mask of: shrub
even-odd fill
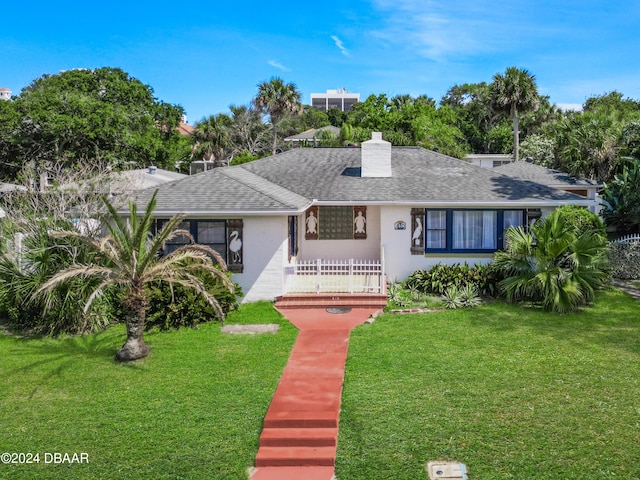
[[[591,212],[585,208],[574,205],[565,205],[555,210],[554,214],[563,216],[566,225],[574,229],[574,233],[579,236],[587,232],[595,233],[606,239],[606,228],[603,222],[599,216]]]
[[[217,319],[215,311],[202,295],[192,289],[177,285],[171,285],[166,282],[159,282],[149,286],[149,302],[147,308],[146,329],[158,328],[164,330],[182,327],[193,327]],[[215,296],[225,314],[237,308],[237,297],[242,294],[239,286],[235,285],[235,289],[232,293],[222,284],[221,280],[205,273],[199,273],[195,275],[204,283],[208,292]],[[230,277],[232,273],[228,272],[226,276]]]
[[[409,276],[405,283],[408,288],[417,290],[426,293],[430,293],[442,295],[449,287],[470,285],[476,288],[480,295],[486,297],[496,297],[499,293],[499,282],[504,278],[501,270],[490,264],[486,265],[478,264],[472,267],[466,264],[443,265],[439,264],[434,266],[428,270],[418,270]]]
[[[608,257],[610,263],[612,276],[616,278],[635,280],[640,279],[640,242],[620,243],[613,242],[609,244]]]
[[[90,248],[73,239],[55,242],[47,234],[47,226],[44,222],[34,227],[32,234],[26,236],[23,241],[23,252],[19,263],[15,257],[8,254],[0,255],[0,313],[11,326],[20,331],[52,335],[65,334],[81,334],[98,331],[115,322],[117,313],[114,307],[115,292],[109,290],[100,298],[96,300],[90,310],[84,314],[84,307],[93,287],[97,284],[97,280],[76,279],[57,287],[45,296],[34,296],[34,294],[55,272],[76,262],[85,264],[90,262],[94,255]]]

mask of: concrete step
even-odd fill
[[[315,306],[340,308],[341,307],[362,308],[376,307],[383,308],[387,305],[387,296],[383,294],[346,294],[334,293],[332,294],[289,294],[277,297],[275,306],[279,309],[317,307]]]
[[[327,411],[303,411],[269,410],[266,415],[264,421],[264,428],[337,428],[339,419],[339,410]]]
[[[319,447],[324,446],[329,446],[336,447],[337,443],[338,428],[265,428],[260,437],[260,446],[276,447],[313,446]]]
[[[260,447],[257,454],[255,464],[256,467],[275,467],[279,466],[283,467],[290,466],[335,466],[336,451],[336,447]]]

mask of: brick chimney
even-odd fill
[[[372,132],[372,139],[362,143],[361,148],[361,177],[392,177],[391,160],[391,143],[383,140],[381,132]]]

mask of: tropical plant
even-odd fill
[[[499,289],[498,284],[503,279],[502,272],[491,264],[484,265],[478,264],[471,266],[457,263],[452,265],[438,264],[432,267],[428,270],[418,270],[412,273],[405,282],[407,288],[425,293],[439,294],[442,295],[449,288],[453,286],[460,286],[471,285],[484,297],[496,297]]]
[[[0,314],[15,331],[50,335],[69,334],[84,334],[101,330],[116,321],[114,305],[114,295],[110,292],[94,302],[93,308],[87,312],[83,311],[85,302],[99,283],[98,279],[73,279],[52,289],[45,295],[33,295],[54,273],[75,263],[91,263],[95,257],[95,252],[86,245],[72,238],[53,241],[46,231],[54,224],[51,220],[39,221],[32,219],[28,233],[17,233],[10,243],[16,244],[14,248],[0,256]],[[71,222],[57,220],[55,226],[71,229]]]
[[[640,232],[640,160],[632,158],[622,158],[623,166],[622,171],[618,174],[609,182],[605,183],[605,187],[602,196],[605,206],[602,212],[602,216],[607,225],[615,229],[617,234],[621,235]]]
[[[143,339],[145,323],[145,313],[148,302],[148,285],[157,282],[166,282],[195,290],[209,303],[218,318],[224,319],[224,312],[215,296],[208,292],[202,280],[196,276],[196,272],[204,272],[219,279],[230,292],[234,287],[225,274],[226,264],[219,254],[209,247],[192,243],[182,246],[165,256],[160,257],[159,252],[163,249],[165,242],[177,237],[191,238],[189,232],[177,228],[185,215],[177,215],[167,221],[156,235],[152,235],[154,222],[153,215],[156,203],[156,191],[147,205],[144,214],[139,218],[136,206],[133,202],[129,202],[129,217],[125,218],[119,215],[116,209],[108,200],[103,199],[109,214],[104,220],[110,234],[98,240],[86,236],[76,231],[55,231],[50,234],[55,238],[74,238],[93,247],[97,257],[90,263],[76,263],[56,273],[38,289],[37,294],[47,294],[62,284],[78,278],[99,279],[100,283],[94,287],[84,306],[84,311],[88,311],[92,304],[108,288],[118,290],[127,332],[126,342],[116,355],[118,361],[135,360],[147,356],[150,349]]]
[[[269,81],[258,84],[258,93],[253,102],[257,109],[265,113],[269,114],[272,131],[272,154],[276,153],[278,142],[278,123],[288,114],[298,114],[302,113],[303,108],[300,102],[301,94],[294,83],[285,83],[280,77],[273,77]]]
[[[507,69],[504,75],[499,74],[495,74],[491,86],[491,93],[493,105],[498,109],[503,109],[509,112],[513,123],[513,146],[514,158],[517,162],[519,158],[519,113],[530,111],[534,111],[538,108],[540,101],[534,76],[524,69],[520,69],[512,66]]]
[[[541,304],[546,310],[564,313],[575,310],[593,300],[595,291],[604,287],[608,279],[606,254],[607,240],[601,235],[590,230],[577,235],[575,228],[566,221],[562,212],[555,211],[547,217],[536,222],[531,228],[531,232],[527,232],[521,227],[511,227],[506,231],[507,247],[505,251],[496,252],[493,263],[497,267],[504,270],[506,278],[499,283],[508,301],[529,301]]]
[[[217,114],[208,117],[197,123],[191,136],[193,144],[192,151],[193,158],[209,161],[214,161],[216,166],[223,166],[228,157],[231,155],[232,142],[231,135],[232,120],[227,114]]]
[[[482,301],[475,286],[471,285],[464,285],[462,286],[451,286],[446,289],[443,295],[445,307],[449,309],[471,308],[480,305]]]

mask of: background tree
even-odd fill
[[[605,207],[602,212],[602,216],[607,226],[615,230],[617,235],[622,235],[634,233],[640,233],[640,160],[626,157],[622,159],[623,165],[622,171],[614,176],[612,180],[606,183],[602,197],[605,202]]]
[[[285,83],[280,77],[273,77],[269,81],[258,84],[258,93],[253,102],[257,109],[265,113],[269,114],[272,131],[273,132],[271,153],[275,155],[278,145],[278,124],[286,115],[293,114],[300,114],[302,111],[302,106],[300,102],[301,94],[294,83]]]
[[[12,131],[7,132],[1,120],[0,126],[4,131],[0,138],[8,136],[12,146],[7,163],[22,167],[28,162],[34,162],[36,168],[44,169],[49,162],[68,165],[100,159],[114,165],[128,164],[138,167],[153,165],[174,169],[174,163],[183,156],[175,151],[180,137],[176,129],[183,113],[183,109],[154,99],[152,88],[117,68],[101,68],[94,70],[70,70],[54,75],[45,75],[35,80],[28,86],[11,102],[14,116]]]
[[[534,76],[524,69],[520,69],[516,67],[508,67],[504,75],[499,74],[495,74],[491,86],[491,94],[493,105],[498,109],[502,109],[509,112],[513,123],[513,144],[514,158],[517,162],[519,158],[519,113],[535,110],[538,108],[540,101]]]
[[[490,133],[502,120],[502,114],[495,111],[491,103],[491,91],[488,84],[481,82],[480,83],[456,85],[450,88],[440,101],[440,106],[447,106],[453,109],[456,114],[456,124],[469,145],[472,153],[497,153],[501,147],[497,146],[495,140],[488,137]]]
[[[261,118],[261,113],[250,104],[237,106],[233,105],[229,106],[231,113],[232,122],[231,129],[231,139],[233,146],[233,153],[234,157],[241,156],[256,157],[267,154],[269,150],[269,139],[268,131]]]
[[[217,167],[225,165],[231,156],[232,148],[232,135],[231,130],[233,123],[232,119],[224,113],[221,113],[216,115],[212,115],[196,123],[191,137],[193,142],[192,151],[193,158],[200,160],[213,161]]]
[[[109,287],[120,290],[121,306],[127,330],[127,340],[115,357],[120,361],[130,361],[145,357],[149,352],[149,347],[143,340],[148,293],[147,286],[159,282],[167,282],[195,290],[209,303],[219,317],[224,319],[224,313],[216,298],[208,292],[202,280],[194,273],[204,272],[221,281],[231,292],[235,288],[225,274],[226,266],[220,255],[209,247],[192,243],[180,247],[166,256],[159,257],[158,252],[162,250],[166,241],[180,236],[190,238],[189,232],[177,228],[185,215],[178,215],[169,220],[157,234],[153,236],[153,213],[156,203],[155,193],[147,205],[143,215],[139,217],[134,203],[129,203],[129,216],[126,220],[118,214],[114,206],[105,200],[108,213],[105,224],[109,230],[109,235],[97,240],[75,231],[52,232],[53,237],[66,239],[73,238],[89,245],[95,250],[96,255],[92,263],[72,265],[58,272],[40,287],[38,293],[43,294],[51,291],[60,285],[78,278],[99,279],[100,283],[93,288],[85,306],[86,312],[92,304]],[[214,265],[213,258],[218,265]]]

